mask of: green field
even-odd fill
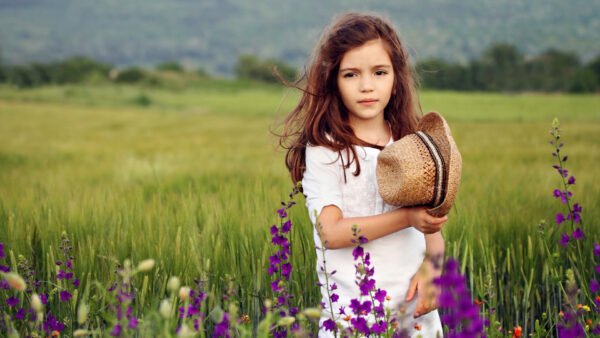
[[[168,276],[177,275],[188,284],[196,277],[206,280],[208,290],[219,295],[225,287],[227,274],[233,279],[242,312],[259,321],[262,300],[269,295],[268,257],[273,253],[268,227],[278,221],[276,210],[292,188],[283,160],[285,154],[276,148],[278,140],[271,132],[294,104],[298,93],[276,87],[223,81],[169,89],[105,85],[52,87],[27,90],[0,88],[0,240],[6,248],[31,259],[38,273],[50,276],[62,231],[66,231],[74,244],[75,274],[103,281],[114,280],[112,259],[138,261],[152,256],[158,263],[149,281],[149,305],[162,296]],[[564,206],[551,195],[561,181],[554,170],[549,131],[553,117],[560,118],[568,170],[578,179],[573,187],[574,200],[583,206],[585,261],[579,262],[579,274],[589,277],[593,272],[593,242],[600,240],[600,208],[600,182],[598,178],[600,159],[600,96],[423,92],[420,99],[424,111],[435,110],[446,116],[463,157],[463,172],[459,195],[443,232],[447,245],[447,254],[461,259],[474,297],[495,305],[498,317],[504,327],[523,325],[525,331],[544,311],[556,316],[561,292],[547,282],[553,268],[560,275],[565,252],[557,243],[560,232],[570,233],[567,225],[555,226],[554,215]],[[292,235],[292,291],[301,307],[318,305],[312,229],[301,197],[291,216],[295,226]],[[551,251],[559,254],[553,263],[541,243],[549,237]],[[544,236],[539,233],[538,221],[548,220]],[[591,303],[582,292],[580,302]]]

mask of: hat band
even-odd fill
[[[446,194],[446,175],[444,159],[438,147],[429,134],[421,131],[417,131],[416,134],[422,141],[426,146],[434,162],[436,169],[436,173],[434,189],[434,197],[432,203],[432,207],[438,207],[444,199]]]

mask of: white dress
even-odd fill
[[[342,165],[338,153],[321,146],[310,146],[306,148],[306,168],[302,182],[310,219],[315,223],[315,211],[319,214],[324,206],[335,205],[342,211],[344,218],[370,216],[387,212],[396,208],[385,203],[379,195],[376,179],[376,164],[380,149],[356,146],[357,154],[360,162],[361,172],[359,176],[354,176],[355,163],[346,170],[346,184]],[[410,282],[422,263],[426,248],[424,234],[411,227],[369,242],[364,245],[365,251],[370,253],[376,287],[387,291],[391,298],[388,304],[398,318],[398,326],[414,337],[442,337],[442,328],[437,309],[414,320],[413,316],[417,302],[417,296],[409,303],[405,302],[406,296]],[[350,299],[359,298],[360,292],[355,282],[355,264],[352,254],[353,246],[348,248],[325,250],[327,272],[338,271],[329,278],[329,283],[336,283],[338,288],[335,292],[340,298],[333,308],[335,317],[344,325],[348,324],[338,314],[339,307],[344,305],[347,314],[351,314]],[[323,257],[321,250],[317,250],[317,271],[321,287],[322,301],[327,305],[320,324],[330,316],[325,277],[322,271]],[[314,227],[314,240],[317,247],[322,245],[316,229]],[[320,330],[319,337],[333,337],[332,332]],[[346,152],[342,151],[344,164],[348,163]],[[420,330],[415,329],[415,324],[420,325]],[[391,138],[388,145],[392,143]]]

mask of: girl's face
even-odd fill
[[[351,125],[363,121],[377,119],[383,119],[384,110],[390,99],[393,90],[394,80],[394,74],[391,60],[381,39],[369,41],[362,45],[346,52],[341,61],[337,79],[337,83],[343,103],[349,112],[349,121]]]

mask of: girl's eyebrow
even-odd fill
[[[371,69],[386,68],[391,68],[393,67],[389,64],[379,64],[381,65],[376,65],[371,67]],[[347,71],[352,71],[356,72],[361,70],[359,68],[349,67],[347,68],[340,69],[339,73],[340,72]]]

